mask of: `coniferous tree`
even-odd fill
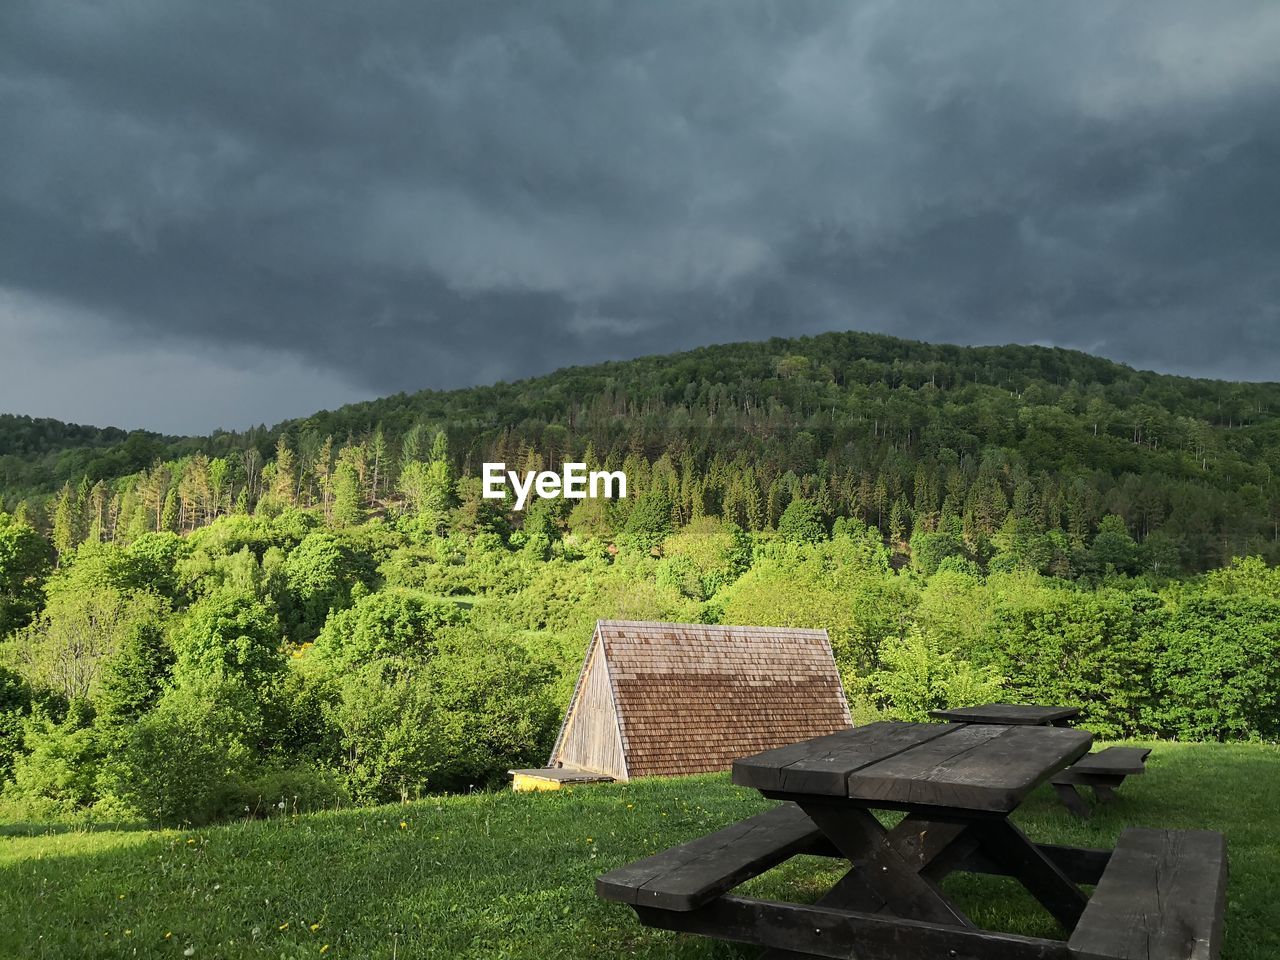
[[[230,496],[230,465],[226,459],[220,457],[209,460],[208,469],[208,485],[209,503],[208,520],[215,519],[227,509]]]
[[[179,524],[179,512],[176,491],[171,487],[166,494],[158,531],[177,532]]]
[[[340,527],[350,526],[360,523],[364,515],[363,503],[364,499],[356,458],[349,447],[344,447],[339,454],[333,477],[334,496],[333,500],[332,517],[334,524]]]
[[[278,503],[289,506],[296,505],[297,468],[294,454],[285,435],[281,435],[277,444],[274,475],[272,483],[272,494]]]
[[[51,540],[60,562],[72,552],[78,541],[76,499],[69,480],[63,487],[54,503],[51,513]]]
[[[907,507],[903,498],[900,496],[894,500],[890,511],[889,522],[889,539],[895,546],[904,542],[907,536]]]
[[[778,533],[783,539],[797,543],[816,543],[826,538],[827,532],[818,508],[810,499],[799,497],[790,502],[784,511],[778,525]]]
[[[85,540],[93,542],[100,542],[107,537],[108,508],[107,491],[104,481],[98,480],[93,484],[88,497],[88,526]]]
[[[374,509],[381,495],[381,486],[384,479],[382,473],[385,468],[387,446],[381,423],[376,429],[370,441],[369,448],[371,476],[369,486],[369,507]]]

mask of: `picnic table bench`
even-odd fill
[[[965,960],[1216,960],[1220,947],[1226,876],[1226,846],[1220,834],[1205,831],[1125,830],[1113,851],[1034,843],[1008,817],[1034,787],[1088,752],[1093,737],[1086,731],[1029,725],[925,724],[883,722],[787,746],[734,762],[733,781],[785,802],[769,811],[602,875],[595,884],[600,897],[629,904],[645,925],[762,946],[768,958],[850,958],[884,960],[932,957]],[[980,930],[941,889],[942,879],[955,870],[1010,876],[1019,881],[1068,932],[1064,941]],[[848,862],[847,873],[814,904],[804,905],[735,896],[732,888],[800,853],[839,858]],[[887,830],[871,811],[902,810],[906,816]],[[1079,885],[1097,885],[1092,898]]]
[[[1088,818],[1092,812],[1077,788],[1086,785],[1092,789],[1096,800],[1102,804],[1116,799],[1115,788],[1121,786],[1126,776],[1145,774],[1145,763],[1151,751],[1147,748],[1112,746],[1088,755],[1069,768],[1054,775],[1050,782],[1062,802],[1071,812],[1082,818]],[[951,722],[1006,725],[1019,724],[1070,726],[1082,711],[1077,707],[1043,706],[990,703],[977,706],[930,711],[930,716]]]

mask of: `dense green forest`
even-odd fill
[[[922,717],[930,707],[1005,698],[1083,704],[1086,723],[1102,735],[1271,740],[1280,735],[1280,586],[1276,385],[1197,381],[1140,372],[1074,352],[1022,347],[965,349],[838,333],[568,370],[518,384],[390,398],[247,433],[175,439],[10,417],[0,420],[0,784],[0,817],[87,816],[173,823],[494,786],[508,767],[543,762],[597,617],[826,627],[859,716]],[[500,459],[514,469],[539,469],[570,460],[627,472],[627,499],[536,502],[523,512],[479,495],[479,464]]]
[[[905,554],[913,533],[960,526],[971,558],[984,566],[995,555],[1001,530],[1033,538],[1045,571],[1073,577],[1090,573],[1076,547],[1094,537],[1104,517],[1114,514],[1144,547],[1141,562],[1158,572],[1206,570],[1248,553],[1275,558],[1280,550],[1280,385],[1196,380],[1141,372],[1085,354],[1037,347],[959,348],[845,332],[810,338],[710,347],[677,355],[563,370],[547,377],[474,389],[400,395],[247,432],[183,439],[87,428],[19,417],[0,417],[0,505],[43,530],[63,552],[85,538],[127,541],[154,530],[188,532],[224,514],[256,512],[260,505],[318,507],[340,524],[421,504],[435,436],[444,433],[449,470],[466,478],[490,460],[529,470],[574,459],[628,472],[634,497],[615,509],[561,518],[575,532],[609,533],[625,526],[630,506],[654,484],[665,490],[677,526],[704,515],[725,517],[751,533],[775,527],[791,498],[813,499],[827,520],[846,516],[873,525]]]

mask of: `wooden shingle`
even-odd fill
[[[621,780],[639,776],[687,774],[727,770],[735,758],[851,727],[851,719],[825,630],[615,621],[599,622],[549,765],[600,771]]]

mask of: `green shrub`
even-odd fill
[[[997,698],[1003,681],[990,667],[981,667],[961,659],[923,631],[912,627],[904,637],[886,641],[879,652],[884,667],[869,676],[869,691],[873,701],[895,719],[918,722],[929,721],[929,711],[942,708],[968,706],[990,702]]]
[[[234,808],[233,812],[256,817],[268,817],[273,815],[302,813],[348,805],[351,800],[335,773],[306,763],[300,763],[285,767],[269,767],[228,793],[228,805]]]
[[[990,630],[976,656],[1006,679],[1006,686],[1013,701],[1049,705],[1076,705],[1082,707],[1082,721],[1100,735],[1110,738],[1140,736],[1150,732],[1149,717],[1157,696],[1152,674],[1156,653],[1155,629],[1164,613],[1158,598],[1151,593],[1102,590],[1092,593],[1075,590],[1042,590],[1004,602],[994,613]]]
[[[938,571],[942,563],[949,558],[967,558],[967,551],[962,537],[957,533],[948,530],[928,531],[917,527],[910,540],[912,567],[920,573],[928,577]]]
[[[333,723],[342,731],[342,767],[347,790],[359,800],[369,802],[403,799],[431,791],[457,791],[499,782],[508,768],[543,761],[559,718],[559,707],[547,693],[555,672],[548,663],[530,658],[517,643],[498,643],[470,631],[454,631],[441,641],[440,653],[428,663],[381,660],[343,674],[339,701],[333,710]]]
[[[361,598],[351,607],[331,615],[315,642],[314,653],[338,666],[365,663],[384,658],[428,659],[434,655],[439,631],[462,621],[462,613],[457,603],[437,599],[410,590],[383,590]]]
[[[19,800],[32,817],[62,817],[88,806],[96,797],[95,781],[102,758],[102,746],[92,725],[93,713],[85,702],[76,702],[59,722],[41,710],[27,720],[24,729],[24,751],[15,758],[12,783],[5,788],[6,798]]]
[[[796,498],[790,502],[781,515],[777,527],[779,536],[786,541],[797,543],[815,543],[827,538],[827,531],[820,510],[812,501],[804,498]]]
[[[153,707],[169,677],[174,661],[173,651],[159,623],[143,621],[131,625],[117,650],[104,661],[96,706],[101,717],[122,721],[135,719]]]
[[[1153,707],[1156,731],[1164,736],[1195,740],[1276,739],[1280,736],[1280,673],[1275,669],[1280,656],[1280,600],[1246,595],[1190,597],[1166,621],[1160,637],[1162,649],[1155,662],[1154,679],[1159,695]]]
[[[639,497],[629,513],[623,532],[623,538],[630,545],[637,549],[648,550],[659,545],[673,530],[672,514],[673,504],[663,488],[657,488]]]
[[[751,542],[747,534],[735,525],[709,517],[701,517],[692,521],[677,533],[667,538],[662,547],[663,558],[669,562],[669,568],[658,567],[658,578],[666,577],[685,595],[701,600],[706,600],[741,576],[751,565]]]
[[[15,629],[26,625],[40,609],[44,601],[42,586],[51,569],[54,554],[51,545],[31,527],[16,520],[6,513],[0,511],[0,638]]]
[[[128,556],[132,560],[137,577],[150,589],[172,600],[178,598],[179,591],[178,566],[191,550],[188,541],[174,533],[165,531],[144,534],[132,542],[127,549]]]
[[[761,548],[753,568],[713,599],[721,606],[723,623],[828,629],[837,662],[845,676],[864,676],[879,666],[879,648],[886,638],[900,636],[907,626],[916,600],[913,585],[903,578],[888,577],[888,556],[878,538],[871,533],[812,544],[773,543]]]
[[[120,750],[105,763],[97,784],[97,792],[115,807],[129,808],[148,821],[167,825],[204,824],[239,812],[245,789],[255,773],[255,754],[251,745],[262,726],[254,694],[238,682],[195,682],[169,690],[153,710],[129,727]]]
[[[290,639],[297,643],[313,640],[332,611],[345,609],[352,601],[352,593],[357,584],[366,589],[372,588],[377,582],[376,567],[372,554],[358,548],[352,538],[328,531],[317,531],[307,535],[297,547],[288,554],[283,570],[286,586],[283,612]]]
[[[183,680],[225,677],[238,679],[254,691],[266,688],[285,666],[281,650],[281,629],[275,613],[254,595],[222,590],[195,603],[173,632],[172,645],[177,658],[174,674]]]
[[[71,589],[65,579],[52,589],[44,610],[34,622],[16,634],[7,646],[7,660],[34,689],[51,692],[66,701],[93,700],[99,695],[104,668],[139,630],[161,628],[168,614],[168,601],[146,591],[126,590],[96,578],[77,589]]]

